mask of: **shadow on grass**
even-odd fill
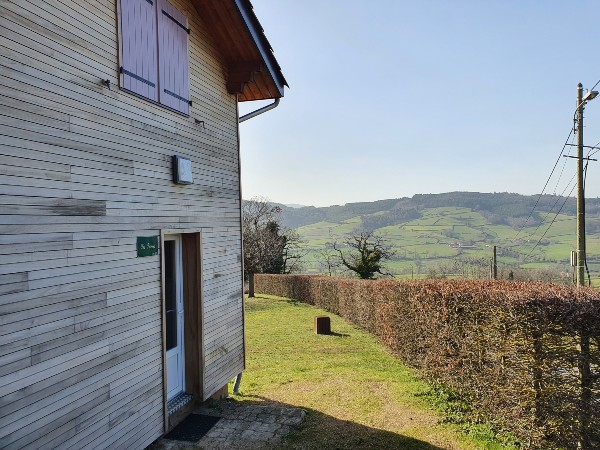
[[[307,305],[312,306],[314,305],[309,305],[308,303],[293,299],[285,299],[284,301],[289,304],[293,306],[303,306]]]
[[[265,448],[281,450],[286,449],[320,450],[324,449],[335,450],[405,449],[410,450],[442,450],[442,448],[420,440],[399,434],[336,418],[314,409],[306,408],[301,408],[305,410],[307,414],[302,424],[294,427],[290,434],[284,438],[282,442]],[[245,404],[294,408],[300,408],[294,405],[290,405],[259,396],[241,396],[235,402],[241,406]]]
[[[253,303],[248,306],[252,309],[259,309],[257,310],[272,308],[272,305],[262,305],[260,301],[268,301],[272,302],[275,301],[279,301],[286,304],[294,306],[300,306],[302,307],[311,306],[304,302],[292,299],[273,297],[275,296],[267,296],[256,293],[254,297],[244,296],[245,301],[250,302],[259,302],[257,303]]]
[[[348,334],[334,332],[330,332],[329,334],[330,336],[341,337],[350,337],[350,335]]]

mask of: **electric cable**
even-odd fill
[[[525,222],[521,226],[518,231],[517,234],[513,240],[516,240],[527,223],[532,216],[551,179],[552,176],[565,150],[574,131],[574,128],[572,127],[562,148],[551,172],[541,192],[538,197],[534,206]]]
[[[588,286],[591,287],[591,278],[587,262],[587,254],[584,259],[585,268],[587,273],[588,279]]]
[[[583,186],[584,196],[585,199],[585,188],[587,177],[587,171],[589,162],[589,158],[595,154],[600,150],[596,148],[592,153],[592,149],[589,150],[587,157],[586,164],[584,170]],[[584,263],[588,279],[588,286],[591,286],[591,277],[588,265],[587,256],[587,248],[584,254]],[[600,145],[600,142],[593,146],[596,147]]]
[[[553,212],[554,208],[558,203],[560,199],[560,198],[564,197],[564,194],[569,187],[577,175],[573,175],[573,176],[567,185],[556,199],[554,203],[546,214],[543,219],[534,231],[528,235],[525,239],[527,239],[535,235],[539,229],[545,222],[549,215]]]
[[[523,229],[524,228],[535,211],[544,192],[557,166],[561,156],[564,154],[564,148],[568,145],[569,141],[575,130],[575,127],[573,126],[562,148],[558,158],[554,165],[554,166],[534,206],[527,219],[519,229],[513,241],[517,239]],[[541,238],[528,255],[528,258],[539,244],[558,216],[562,210],[568,199],[574,190],[575,186],[573,186],[569,195],[565,200],[559,211],[554,218],[550,225],[546,230]],[[574,123],[576,119],[576,115],[580,108],[585,102],[582,101],[582,104],[578,104],[574,112],[573,117]],[[594,88],[600,84],[600,79],[599,79],[589,91],[593,91]],[[537,232],[538,227],[534,233]],[[564,164],[563,169],[564,171]],[[561,175],[562,177],[562,170]],[[560,182],[560,176],[559,179]],[[558,187],[558,181],[557,184]]]
[[[554,218],[544,233],[540,238],[533,248],[529,253],[527,256],[527,259],[539,245],[553,224],[555,220],[558,216],[567,202],[576,186],[576,184],[574,184],[569,194],[566,198],[558,212],[556,214]]]
[[[591,149],[588,153],[585,166],[584,168],[583,181],[583,189],[582,187],[583,194],[583,198],[585,201],[585,190],[587,175],[587,171],[589,163],[589,158],[591,153]],[[591,286],[591,278],[588,266],[587,259],[587,248],[584,252],[584,265],[587,273],[588,281],[588,286]],[[584,224],[584,234],[585,232],[585,222]]]
[[[556,195],[557,190],[563,174],[565,170],[568,158],[564,158],[564,160],[563,165],[554,189],[554,194]],[[569,151],[568,151],[567,155],[570,155],[571,151],[571,148],[573,144],[574,138],[575,140],[575,136],[573,133],[569,147]]]
[[[600,151],[600,149],[596,148],[592,149],[591,149],[588,155],[588,158],[592,156],[593,156]],[[596,147],[600,146],[600,142],[598,142],[592,147]]]

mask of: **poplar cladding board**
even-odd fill
[[[200,0],[163,0],[159,2],[183,27],[168,29],[180,39],[179,51],[188,58],[186,86],[177,79],[168,80],[174,87],[151,102],[135,89],[119,85],[128,76],[120,70],[122,59],[121,1],[63,0],[43,2],[7,2],[0,17],[0,270],[0,448],[114,448],[143,449],[165,432],[161,255],[161,231],[195,230],[199,235],[198,323],[200,338],[197,379],[203,389],[199,396],[208,398],[242,370],[244,362],[237,99],[227,91],[227,66],[223,50],[199,9]],[[181,186],[173,182],[173,154],[190,161],[179,181],[193,183]]]

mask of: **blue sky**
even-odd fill
[[[277,202],[320,206],[453,191],[540,193],[555,163],[572,125],[578,81],[590,89],[600,78],[600,35],[595,19],[599,8],[595,1],[405,0],[253,0],[253,4],[290,86],[277,109],[241,124],[242,182],[244,198],[260,195]],[[595,145],[600,141],[600,96],[586,107],[584,144]],[[575,160],[562,158],[546,191],[562,193],[575,173]],[[587,197],[600,196],[600,162],[590,164],[586,188]],[[260,107],[262,103],[252,102],[240,106],[241,114]]]

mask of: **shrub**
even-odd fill
[[[478,414],[503,429],[511,431],[533,447],[600,448],[600,295],[596,290],[545,283],[469,280],[427,280],[411,281],[383,280],[371,281],[312,276],[298,276],[260,275],[256,280],[258,292],[292,298],[326,309],[343,317],[372,333],[404,361],[422,370],[434,380],[442,382],[469,399]]]

